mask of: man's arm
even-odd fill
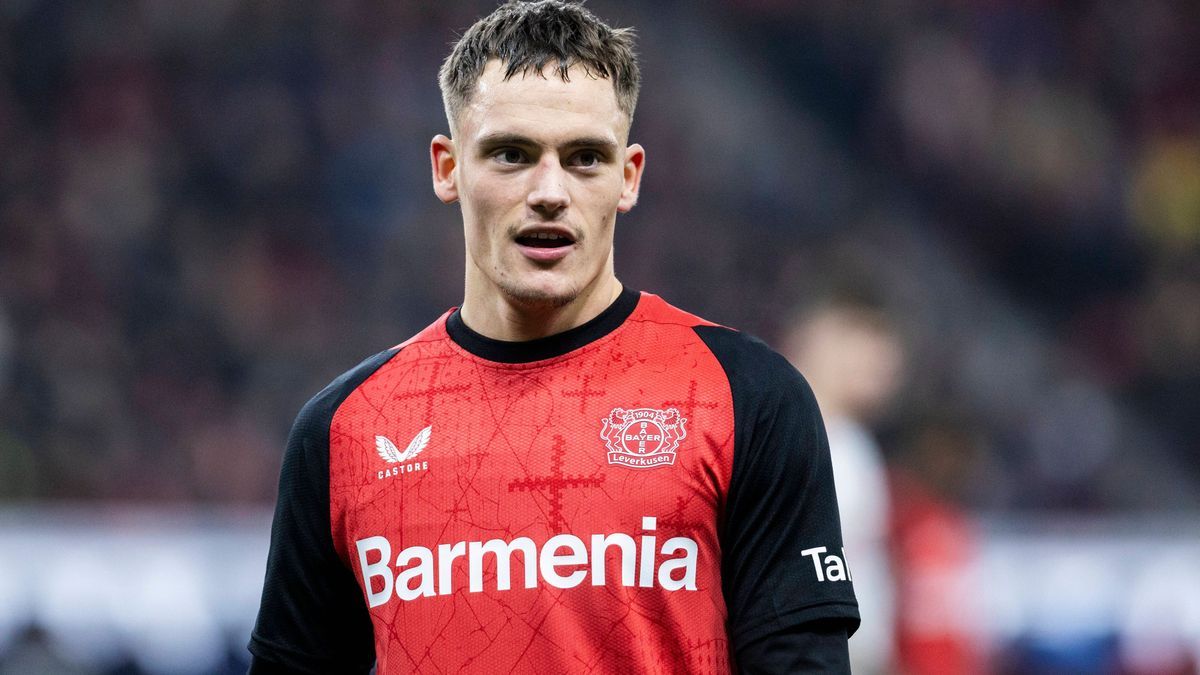
[[[787,361],[758,340],[722,327],[700,327],[695,329],[723,366],[730,384],[734,407],[735,444],[732,475],[721,528],[723,590],[729,614],[728,630],[735,660],[742,673],[849,672],[847,640],[860,621],[844,553],[827,439],[816,400],[806,381]]]
[[[334,412],[350,393],[395,353],[392,349],[372,357],[333,382],[303,407],[290,432],[282,467],[261,606],[248,648],[253,655],[250,674],[298,673],[367,673],[375,661],[372,626],[362,592],[352,572],[335,552],[330,523],[329,472],[329,431]]]
[[[850,673],[847,626],[845,620],[819,620],[779,630],[745,644],[734,653],[740,672],[750,675],[772,673]]]

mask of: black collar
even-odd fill
[[[446,328],[452,340],[470,353],[487,360],[503,363],[524,363],[554,358],[584,346],[601,338],[615,330],[632,314],[640,298],[640,292],[625,288],[614,302],[597,316],[582,325],[557,334],[528,341],[505,341],[489,338],[469,328],[462,320],[459,309],[455,309],[447,319]]]

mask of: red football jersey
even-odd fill
[[[726,673],[740,646],[808,622],[839,620],[852,632],[858,617],[843,552],[824,432],[811,392],[787,362],[759,342],[671,307],[656,296],[627,291],[599,317],[565,333],[521,344],[492,340],[471,331],[453,310],[404,343],[359,365],[312,400],[296,423],[285,459],[262,611],[250,646],[257,658],[314,672],[365,670],[376,660],[378,672],[483,672]]]

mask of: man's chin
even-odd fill
[[[502,288],[505,295],[512,303],[531,310],[555,310],[567,306],[577,299],[579,294],[575,288],[561,289],[551,289],[522,286],[507,286]]]

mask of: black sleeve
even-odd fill
[[[805,674],[850,673],[847,627],[843,620],[823,620],[789,627],[745,644],[736,653],[739,672],[746,675],[753,675],[774,673]]]
[[[257,620],[248,647],[252,655],[250,673],[368,673],[375,661],[372,626],[362,592],[352,572],[336,553],[331,532],[329,486],[329,431],[334,412],[349,394],[397,352],[391,349],[374,356],[337,379],[304,406],[291,430],[284,455],[261,604]]]
[[[730,383],[734,409],[734,450],[732,475],[720,530],[723,591],[729,614],[728,631],[735,660],[742,672],[848,672],[847,640],[859,625],[859,614],[844,553],[827,437],[815,397],[805,379],[783,358],[760,341],[727,328],[702,326],[694,329],[720,362]]]

